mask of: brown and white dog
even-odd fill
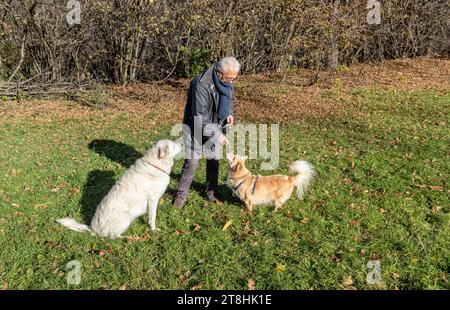
[[[248,212],[251,213],[254,205],[266,204],[275,205],[275,213],[289,199],[295,186],[297,189],[297,198],[302,199],[303,195],[307,190],[310,183],[313,179],[315,175],[314,167],[309,163],[305,161],[296,161],[291,164],[289,172],[297,174],[293,176],[276,175],[268,176],[253,175],[245,166],[245,161],[248,157],[230,154],[227,154],[228,168],[228,174],[227,185],[233,190],[233,194],[245,203]]]

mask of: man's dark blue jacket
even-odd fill
[[[187,101],[184,113],[183,123],[190,127],[192,137],[194,134],[194,116],[198,116],[201,117],[202,123],[202,130],[209,124],[213,124],[217,126],[217,130],[221,130],[221,126],[218,123],[218,113],[219,95],[214,85],[212,75],[215,65],[213,65],[192,80],[189,88]],[[230,111],[230,115],[233,115],[235,97],[232,96]]]

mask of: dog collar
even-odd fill
[[[236,193],[239,187],[245,182],[248,177],[249,179],[249,176],[246,177],[240,181],[238,185],[236,187],[232,187],[233,195],[237,196],[236,195]],[[253,194],[255,189],[256,184],[258,177],[253,175],[254,178],[255,176],[255,180],[252,187],[251,193]]]
[[[155,168],[159,170],[167,175],[168,175],[170,174],[166,172],[166,171],[159,167],[149,162],[146,162]]]
[[[251,193],[253,194],[255,189],[258,178],[258,175],[254,176],[255,178],[255,180],[253,184]]]

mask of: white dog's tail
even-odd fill
[[[66,227],[72,230],[79,232],[92,232],[89,226],[87,225],[78,223],[75,219],[71,218],[64,218],[60,219],[57,219],[56,221]]]
[[[294,183],[297,188],[297,197],[302,200],[303,195],[307,190],[310,183],[313,179],[316,174],[313,165],[306,161],[300,161],[300,160],[292,163],[289,169],[291,173],[295,173],[297,174],[294,178]]]

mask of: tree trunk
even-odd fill
[[[340,0],[334,0],[333,7],[333,11],[331,19],[331,28],[332,26],[331,35],[331,44],[330,48],[329,67],[333,69],[336,69],[339,65],[339,33],[337,25],[338,27],[339,8]]]

